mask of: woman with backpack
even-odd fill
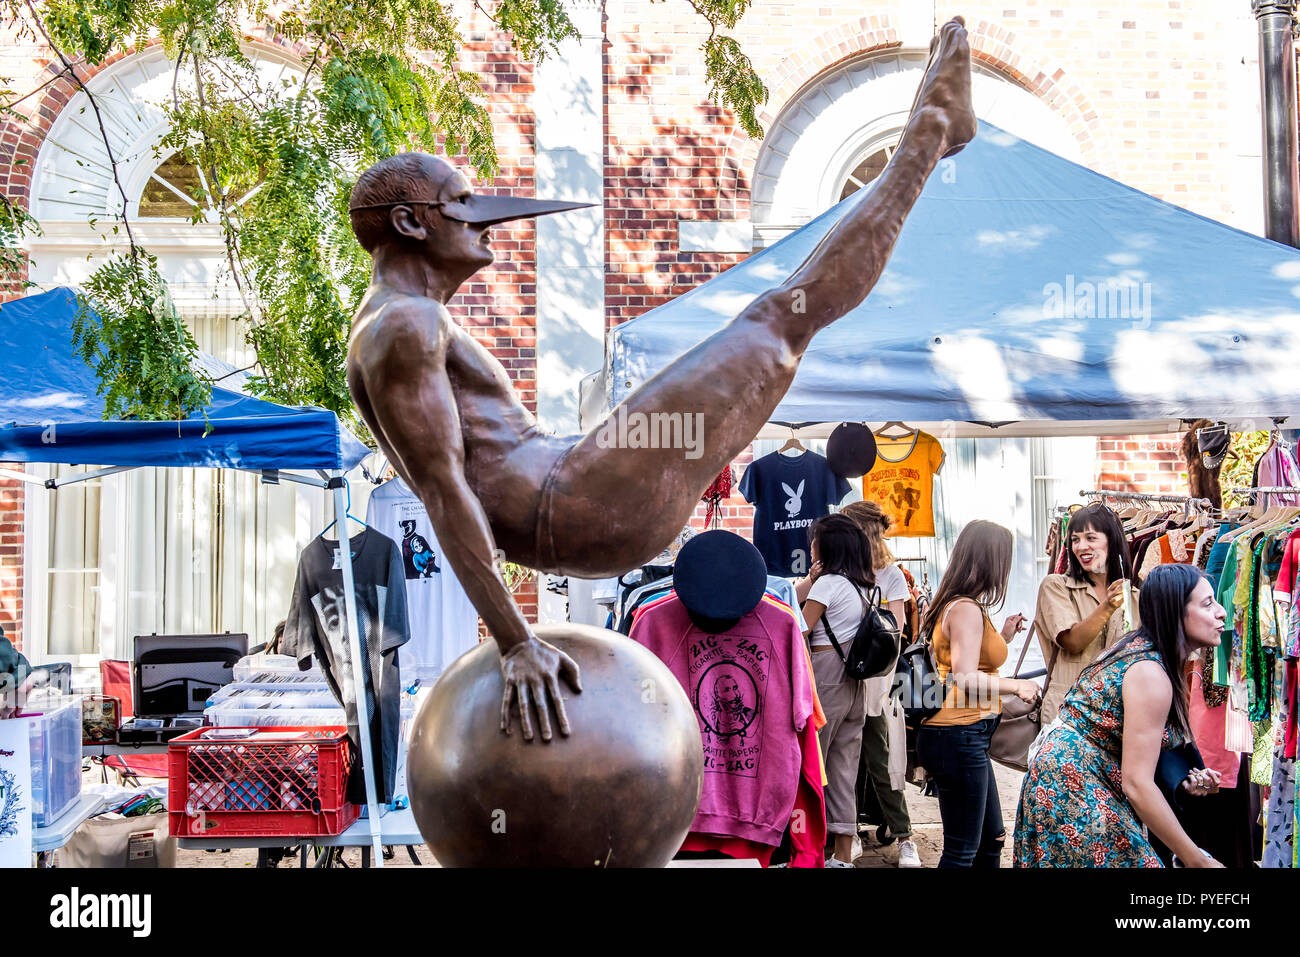
[[[835,514],[821,518],[810,528],[812,571],[798,589],[802,597],[815,683],[827,722],[818,735],[828,783],[825,789],[827,829],[834,839],[834,853],[826,859],[827,868],[852,867],[853,840],[857,833],[857,813],[855,788],[866,713],[864,681],[848,677],[841,654],[847,656],[876,584],[870,543],[859,527],[846,516]]]
[[[890,721],[898,721],[897,734],[903,736],[901,712],[894,713],[889,699],[894,676],[892,667],[888,674],[865,680],[865,721],[859,779],[866,773],[864,785],[873,789],[884,820],[883,841],[898,840],[898,867],[903,868],[918,868],[922,866],[916,845],[911,839],[912,831],[904,791],[893,789],[889,768],[891,756],[889,745]],[[839,513],[852,519],[867,537],[880,600],[900,627],[904,624],[906,603],[912,596],[902,568],[890,551],[884,537],[892,522],[877,502],[860,501],[844,506]],[[894,754],[895,758],[903,762],[904,755]]]
[[[925,621],[924,630],[930,633],[936,671],[946,690],[941,709],[920,726],[917,737],[917,759],[937,789],[944,839],[939,868],[999,868],[1005,832],[989,746],[1001,712],[1001,694],[1013,693],[1032,704],[1041,692],[1033,680],[999,677],[999,668],[1007,659],[1009,640],[1024,627],[1024,615],[1011,615],[1000,631],[993,625],[988,612],[1004,603],[1012,561],[1013,535],[1008,529],[988,521],[973,521],[962,530],[950,554],[948,565]]]

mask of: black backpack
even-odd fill
[[[854,585],[864,606],[864,612],[846,657],[830,625],[827,614],[823,613],[821,620],[827,635],[844,665],[847,676],[852,680],[880,677],[889,673],[897,661],[901,644],[901,631],[893,614],[880,606],[881,589],[874,588],[870,603]]]

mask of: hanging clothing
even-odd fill
[[[1147,639],[1136,639],[1133,644],[1087,671],[1066,697],[1060,712],[1061,723],[1049,731],[1035,755],[1023,780],[1014,841],[1014,854],[1016,867],[1158,867],[1162,865],[1134,809],[1123,793],[1120,770],[1123,727],[1122,682],[1129,667],[1140,661],[1161,661],[1158,653]],[[1172,727],[1166,726],[1162,739],[1162,750],[1171,747],[1176,739]]]
[[[769,575],[782,577],[798,577],[806,574],[811,565],[808,531],[814,521],[830,513],[831,506],[839,503],[851,489],[848,482],[832,472],[824,456],[807,450],[797,455],[787,456],[775,451],[758,459],[746,468],[739,486],[740,494],[755,507],[752,540],[764,558]]]
[[[400,680],[397,650],[409,641],[405,583],[401,553],[395,542],[369,527],[350,539],[359,640],[363,659],[364,706],[371,742],[371,762],[379,803],[388,803],[394,793],[400,731]],[[339,543],[317,537],[303,550],[281,644],[282,653],[296,657],[302,670],[310,668],[313,657],[318,661],[329,686],[347,716],[349,736],[355,754],[362,755],[351,651],[346,631],[347,620]],[[359,760],[348,784],[348,800],[361,804],[367,802]]]
[[[401,667],[403,684],[409,686],[415,678],[430,686],[456,658],[477,645],[479,638],[479,615],[453,571],[439,542],[423,504],[400,478],[394,478],[372,492],[367,507],[366,523],[400,544],[411,639],[403,649]]]
[[[871,471],[862,477],[862,499],[879,504],[891,521],[885,537],[933,537],[935,533],[933,506],[933,478],[940,470],[944,460],[944,452],[938,439],[927,433],[917,431],[914,435],[896,438],[877,436],[877,460]]]
[[[674,593],[642,609],[630,636],[653,652],[676,675],[697,713],[704,751],[704,777],[699,807],[690,831],[752,841],[777,846],[791,820],[806,758],[799,733],[813,720],[813,689],[803,638],[789,606],[765,596],[757,607],[724,634],[711,635],[696,627]]]
[[[1263,487],[1284,487],[1293,488],[1300,487],[1300,467],[1292,450],[1278,442],[1275,437],[1256,463],[1255,479],[1253,485]],[[1259,493],[1266,508],[1276,506],[1300,506],[1300,493]]]

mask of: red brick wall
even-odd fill
[[[491,227],[490,243],[497,259],[492,266],[476,274],[448,304],[452,315],[501,362],[508,372],[520,401],[535,414],[537,405],[536,310],[536,221],[528,219]],[[498,175],[488,183],[476,180],[463,156],[454,159],[482,192],[535,196],[535,120],[530,103],[534,92],[534,66],[518,59],[504,35],[487,29],[481,13],[476,13],[467,32],[461,67],[478,73],[488,94],[499,165]],[[516,591],[516,601],[528,621],[537,620],[537,588],[535,580],[528,580]]]
[[[1180,448],[1182,435],[1177,433],[1168,435],[1128,436],[1109,436],[1099,438],[1096,462],[1097,487],[1120,491],[1188,495],[1189,489],[1185,465]]]
[[[23,557],[24,535],[23,513],[25,492],[23,483],[12,479],[0,478],[0,625],[4,628],[5,634],[15,645],[21,647],[23,616],[22,594],[23,590]],[[21,470],[21,466],[8,465],[4,467]]]

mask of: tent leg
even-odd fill
[[[366,717],[365,675],[368,669],[367,659],[362,655],[355,595],[355,586],[346,519],[347,505],[344,487],[334,488],[334,501],[339,541],[339,554],[344,583],[345,622],[350,654],[353,664],[352,672],[359,730],[371,842],[375,852],[376,866],[382,868],[382,823],[379,812],[369,721]]]

